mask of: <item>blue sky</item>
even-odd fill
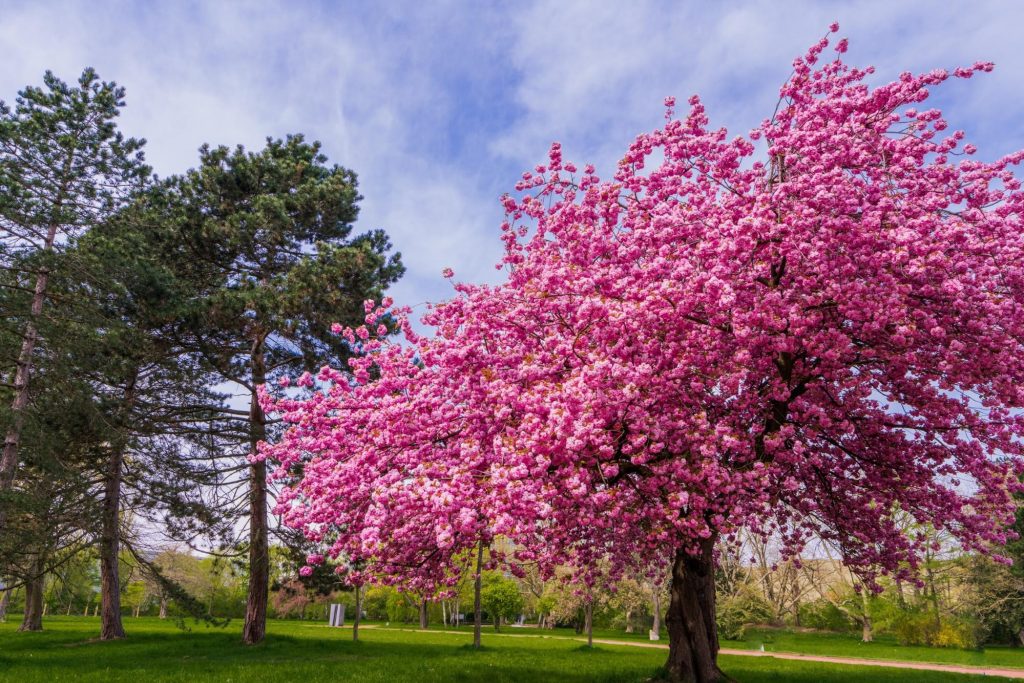
[[[297,132],[322,141],[331,160],[358,171],[364,200],[360,226],[387,230],[410,270],[393,292],[398,301],[413,305],[445,298],[451,291],[439,272],[448,265],[465,281],[495,281],[499,256],[500,194],[513,186],[521,171],[543,160],[550,141],[562,141],[567,159],[595,163],[606,175],[634,135],[661,124],[663,97],[702,94],[713,121],[741,134],[770,114],[792,61],[838,20],[851,43],[848,62],[878,66],[879,78],[894,77],[899,71],[950,68],[983,59],[997,62],[996,72],[946,86],[937,100],[954,126],[964,128],[986,159],[1024,146],[1024,55],[1018,28],[1024,24],[1024,3],[1012,2],[643,2],[363,2],[0,2],[0,99],[11,99],[24,84],[38,83],[45,68],[71,80],[88,64],[129,90],[122,129],[149,140],[147,157],[161,176],[193,166],[200,143],[260,146],[265,137]]]

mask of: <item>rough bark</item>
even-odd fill
[[[267,507],[267,479],[266,466],[263,461],[254,461],[250,463],[249,500],[250,505],[249,574],[248,591],[245,620],[243,630],[243,642],[247,644],[261,643],[265,636],[270,571]],[[253,389],[250,408],[250,445],[252,454],[256,454],[258,445],[266,437],[266,420],[254,388],[264,383],[266,373],[263,340],[261,336],[254,341],[251,352],[252,378]]]
[[[666,621],[669,633],[669,653],[666,669],[669,679],[675,683],[715,683],[731,680],[717,667],[717,655],[719,648],[715,618],[715,594],[713,557],[714,539],[710,538],[702,542],[699,555],[693,555],[682,549],[677,551],[673,562],[670,601]]]
[[[481,606],[482,570],[484,544],[482,539],[478,542],[476,569],[474,581],[474,628],[473,647],[479,649],[481,645],[482,615]]]
[[[17,358],[13,389],[14,396],[11,407],[11,420],[5,436],[3,451],[0,457],[0,492],[8,491],[12,488],[17,471],[19,443],[25,420],[25,411],[28,405],[30,376],[32,372],[34,351],[38,338],[38,332],[35,321],[41,316],[46,297],[49,275],[49,270],[44,267],[37,274],[30,310],[30,316],[23,333],[21,347]],[[59,226],[54,220],[48,227],[43,251],[52,251]],[[6,525],[5,512],[0,508],[0,533]],[[60,210],[60,198],[55,209]]]
[[[30,569],[32,574],[25,582],[25,607],[22,622],[18,631],[42,631],[44,580],[45,576],[42,572],[42,560],[36,560]]]

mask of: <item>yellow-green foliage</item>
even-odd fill
[[[979,647],[978,631],[975,624],[967,620],[956,618],[938,619],[933,611],[921,611],[906,612],[894,621],[893,632],[900,644],[950,648],[973,649]]]

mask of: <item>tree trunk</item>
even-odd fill
[[[593,648],[593,602],[588,600],[585,606],[585,628],[587,635],[587,641],[588,647]]]
[[[268,531],[266,465],[264,461],[252,461],[250,465],[249,500],[250,506],[249,573],[248,591],[245,620],[243,628],[243,642],[247,644],[261,643],[265,636],[269,583],[269,544]],[[265,416],[260,406],[255,388],[265,382],[265,361],[262,335],[254,343],[251,351],[252,381],[254,389],[251,395],[250,416],[250,438],[251,454],[256,456],[258,444],[266,438]]]
[[[631,619],[632,615],[632,609],[627,609],[625,613],[625,632],[630,634],[634,632],[633,624]]]
[[[868,590],[866,586],[862,586],[861,591],[863,617],[862,618],[862,642],[873,642],[873,631]]]
[[[677,550],[672,567],[671,594],[666,623],[669,633],[669,653],[666,669],[670,679],[675,683],[714,683],[731,680],[717,667],[717,655],[719,648],[715,618],[715,595],[713,557],[714,539],[710,538],[701,542],[699,556],[692,555],[682,549]]]
[[[7,612],[10,601],[11,591],[10,589],[4,590],[0,599],[0,623],[6,622]]]
[[[42,563],[41,559],[36,559],[30,569],[32,575],[25,581],[25,605],[22,623],[18,631],[42,631],[44,581],[45,577],[42,571]]]
[[[160,597],[159,610],[159,619],[167,619],[167,600],[166,596],[162,593]]]
[[[126,437],[122,433],[111,447],[104,477],[104,499],[102,513],[102,528],[99,552],[100,556],[101,602],[102,608],[101,641],[125,638],[121,615],[119,564],[120,507],[122,475]],[[119,427],[123,430],[127,429],[127,418],[134,404],[135,392],[135,380],[134,375],[127,385],[121,410],[123,422]]]
[[[474,630],[473,647],[479,649],[481,646],[481,634],[482,624],[481,601],[482,573],[482,568],[484,545],[482,538],[478,544],[478,549],[475,578],[474,583]]]
[[[362,601],[361,603],[362,598],[360,586],[356,584],[355,589],[355,613],[353,623],[353,641],[358,641],[358,634],[362,608],[361,609]]]
[[[0,492],[8,491],[12,488],[17,471],[19,442],[25,419],[25,410],[28,406],[30,381],[34,351],[38,336],[38,332],[35,321],[41,316],[48,284],[49,270],[44,267],[37,274],[30,310],[30,316],[23,333],[21,347],[17,358],[13,389],[14,397],[10,411],[10,422],[5,438],[3,450],[0,456]],[[46,238],[42,249],[45,253],[51,251],[57,234],[58,225],[54,219],[48,227]],[[3,532],[6,522],[5,512],[0,508],[0,532]],[[54,213],[60,210],[62,199],[58,197]],[[65,173],[70,167],[70,157],[65,167]]]
[[[141,603],[140,603],[138,604],[137,604],[133,612],[133,617],[138,618],[140,614],[141,610]]]
[[[655,639],[660,639],[661,619],[662,619],[661,598],[660,586],[652,583],[653,624],[651,632]]]
[[[424,630],[428,628],[428,602],[426,598],[422,598],[419,607],[419,627]]]

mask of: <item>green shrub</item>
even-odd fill
[[[892,627],[893,634],[901,645],[910,645],[929,646],[935,641],[940,625],[937,621],[935,615],[931,612],[919,610],[912,610],[900,614],[893,620]]]
[[[716,619],[720,635],[724,638],[731,640],[743,640],[747,626],[772,624],[774,617],[773,611],[767,601],[752,588],[741,588],[737,593],[726,597],[717,604]]]
[[[892,631],[898,642],[903,645],[912,645],[949,648],[974,649],[979,646],[979,630],[973,622],[960,618],[949,618],[938,621],[934,612],[922,610],[907,611],[893,621]]]
[[[852,630],[855,625],[852,619],[844,612],[831,602],[822,598],[800,605],[799,612],[800,625],[804,627],[835,632],[844,632]]]
[[[936,635],[934,646],[941,647],[968,649],[977,649],[980,644],[980,634],[976,624],[968,620],[962,619],[950,619],[943,622]]]

